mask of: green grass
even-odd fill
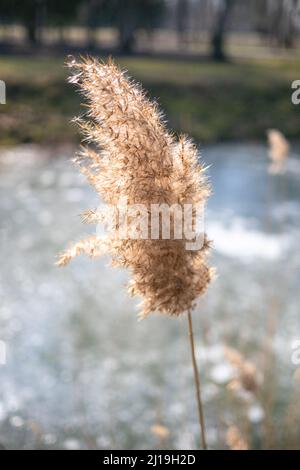
[[[172,128],[178,132],[187,132],[201,142],[209,142],[234,139],[264,139],[266,129],[272,127],[279,128],[290,138],[300,138],[300,108],[291,104],[291,82],[300,78],[300,60],[276,60],[272,59],[228,64],[218,64],[207,62],[167,60],[139,57],[116,60],[136,79],[141,81],[151,96],[157,100],[166,114]],[[0,78],[7,83],[7,105],[0,105],[0,144],[7,145],[25,142],[51,143],[76,142],[79,138],[76,128],[70,123],[70,119],[80,112],[80,98],[73,87],[66,83],[67,71],[64,67],[64,58],[14,57],[1,57],[0,62]]]

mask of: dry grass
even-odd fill
[[[275,129],[270,129],[267,134],[268,135],[269,149],[269,155],[271,162],[269,168],[269,172],[273,174],[277,174],[283,172],[290,150],[290,146],[288,141],[280,131]]]
[[[92,58],[79,62],[71,61],[70,66],[74,73],[69,81],[78,84],[88,103],[88,111],[84,119],[80,117],[79,124],[88,140],[94,143],[96,151],[88,147],[84,147],[77,159],[81,171],[99,195],[100,199],[114,208],[124,200],[128,206],[143,204],[150,214],[150,207],[154,204],[181,205],[190,204],[195,208],[203,205],[210,192],[204,174],[204,169],[198,162],[198,152],[194,145],[183,136],[179,141],[166,129],[156,105],[149,101],[142,90],[130,80],[112,63],[102,64]],[[82,253],[95,257],[106,251],[111,254],[114,265],[129,268],[132,276],[129,287],[130,294],[142,297],[141,316],[144,317],[152,312],[159,312],[177,316],[192,308],[197,297],[204,293],[212,277],[212,270],[205,264],[209,244],[206,239],[200,250],[186,250],[186,238],[178,239],[172,234],[170,239],[132,239],[115,237],[115,232],[104,239],[93,237],[78,243],[61,256],[59,264],[64,266],[75,256]],[[97,221],[97,213],[92,211],[84,214],[85,219],[92,222]],[[150,236],[150,221],[148,217],[149,231]]]
[[[236,426],[233,425],[228,428],[226,435],[226,441],[228,446],[230,450],[235,450],[239,451],[244,450],[249,450],[248,444],[245,439],[242,435],[241,432]]]

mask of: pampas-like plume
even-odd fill
[[[229,445],[230,450],[235,450],[239,451],[246,450],[250,450],[246,441],[243,437],[240,431],[236,426],[233,425],[228,428],[226,435],[226,440],[228,447]]]
[[[243,355],[233,348],[225,347],[225,355],[228,360],[234,367],[237,373],[237,377],[230,382],[228,386],[230,390],[242,389],[248,392],[255,394],[257,391],[259,384],[259,377],[256,366],[251,362],[246,360]]]
[[[209,244],[205,237],[199,247],[199,239],[195,234],[196,244],[187,246],[191,234],[197,231],[198,209],[202,208],[210,192],[202,167],[198,162],[197,148],[183,136],[178,140],[167,130],[156,105],[147,99],[144,92],[111,62],[104,64],[90,58],[78,62],[71,60],[68,65],[74,71],[69,82],[77,84],[87,101],[88,107],[85,119],[79,118],[78,122],[88,141],[92,142],[96,148],[84,147],[77,159],[82,172],[99,195],[100,200],[119,214],[119,204],[137,208],[135,215],[139,218],[142,211],[143,235],[140,227],[132,238],[127,230],[120,236],[120,228],[124,229],[122,221],[112,222],[112,233],[108,231],[106,237],[95,236],[79,242],[61,255],[58,265],[66,265],[72,258],[84,252],[93,258],[109,251],[114,265],[129,268],[131,275],[129,292],[142,298],[142,318],[155,311],[174,316],[187,312],[190,342],[202,443],[206,450],[205,424],[200,392],[200,382],[196,361],[191,311],[198,296],[204,293],[212,277],[213,271],[205,264]],[[168,236],[164,237],[164,224],[159,221],[157,234],[153,236],[152,205],[169,208],[169,225],[173,224]],[[104,212],[88,210],[83,215],[84,221],[93,223],[108,222]],[[181,237],[177,234],[178,208],[181,209]],[[125,226],[135,217],[129,209]],[[185,209],[188,205],[189,211],[187,217]],[[189,235],[184,231],[188,225]]]
[[[170,430],[167,427],[160,424],[156,424],[151,427],[151,431],[153,434],[154,435],[163,440],[167,439],[168,438],[170,434]]]
[[[166,204],[170,207],[174,204],[192,204],[194,210],[204,204],[210,192],[204,173],[204,169],[198,162],[197,148],[183,136],[178,141],[166,128],[156,105],[147,99],[144,92],[111,62],[103,63],[91,58],[76,62],[73,58],[68,64],[73,73],[69,81],[78,85],[87,101],[88,109],[85,118],[78,119],[79,126],[86,136],[87,140],[95,144],[96,150],[84,146],[77,159],[82,172],[97,192],[101,200],[111,206],[116,206],[124,199],[128,205],[144,204],[149,214],[152,204]],[[129,287],[129,292],[142,298],[142,318],[155,311],[176,316],[186,311],[191,310],[197,297],[205,292],[212,277],[212,269],[207,266],[206,259],[209,244],[205,238],[202,248],[198,250],[186,250],[186,238],[178,239],[173,235],[168,239],[122,239],[108,235],[105,239],[95,236],[79,242],[61,255],[58,264],[64,265],[77,255],[85,253],[93,257],[109,252],[115,265],[129,268],[132,277]],[[83,216],[87,222],[98,222],[97,212],[87,211]]]
[[[270,165],[268,171],[272,174],[276,174],[281,173],[284,169],[285,164],[289,154],[290,148],[289,143],[283,134],[279,130],[271,129],[267,131],[269,147],[269,157],[272,163]]]

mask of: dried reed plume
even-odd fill
[[[255,365],[244,358],[243,355],[233,348],[225,347],[225,356],[229,362],[233,365],[236,371],[237,375],[229,384],[228,387],[232,390],[242,389],[248,392],[255,394],[258,390],[259,380],[257,369]]]
[[[243,437],[240,431],[236,426],[233,425],[228,428],[226,435],[226,440],[227,444],[230,449],[231,450],[235,450],[239,451],[244,450],[250,450],[246,441]]]
[[[269,145],[269,158],[271,159],[271,163],[269,167],[269,173],[276,174],[281,173],[284,169],[285,164],[289,154],[290,148],[289,142],[287,140],[284,136],[280,131],[275,129],[267,130],[268,141]]]
[[[84,147],[77,159],[81,170],[98,194],[101,201],[112,207],[116,207],[125,199],[127,206],[142,205],[148,217],[153,205],[182,206],[189,204],[192,208],[192,227],[196,224],[197,208],[202,207],[210,193],[203,168],[198,162],[197,148],[184,136],[178,140],[167,130],[156,105],[148,100],[142,89],[130,80],[110,60],[107,65],[89,57],[79,62],[72,60],[68,64],[73,71],[70,82],[78,85],[88,103],[88,110],[84,119],[80,118],[78,122],[88,141],[93,143],[96,148]],[[199,373],[196,364],[191,312],[197,298],[204,293],[211,280],[213,272],[205,263],[209,245],[205,237],[200,250],[186,250],[186,236],[178,240],[173,229],[168,240],[160,236],[156,239],[146,238],[116,237],[108,233],[105,239],[95,236],[74,245],[60,257],[59,264],[64,265],[82,252],[94,258],[106,252],[111,253],[113,265],[129,268],[131,275],[129,292],[142,298],[141,317],[157,312],[174,316],[187,312],[200,427],[203,448],[206,448],[204,419],[200,393]],[[96,211],[89,210],[84,213],[84,219],[88,222],[99,222],[99,215]],[[148,236],[151,232],[151,222],[147,217]],[[176,214],[171,211],[171,222],[175,220]],[[159,235],[163,232],[160,225]]]
[[[160,424],[156,424],[151,427],[151,431],[153,435],[154,435],[162,440],[163,440],[167,439],[170,435],[170,431],[167,427]]]
[[[68,64],[74,72],[68,81],[78,85],[88,104],[88,109],[85,118],[78,119],[79,126],[86,136],[87,140],[96,145],[96,151],[88,147],[83,147],[77,158],[82,172],[99,195],[100,200],[114,207],[122,200],[126,200],[128,205],[143,204],[150,213],[151,204],[180,204],[193,204],[194,209],[204,204],[210,192],[204,173],[204,169],[198,162],[198,153],[194,145],[183,136],[177,141],[173,135],[167,131],[156,105],[149,101],[140,87],[127,78],[111,61],[105,65],[94,59],[90,58],[78,62],[71,60]],[[84,253],[94,258],[107,252],[111,253],[113,265],[129,268],[132,277],[129,287],[130,294],[142,296],[141,316],[145,317],[153,311],[176,316],[193,308],[194,303],[198,296],[204,293],[212,277],[212,269],[208,267],[205,261],[209,245],[205,238],[201,250],[186,250],[186,239],[153,240],[149,239],[120,239],[108,236],[104,239],[95,236],[79,242],[60,256],[59,265],[66,265],[74,256]],[[98,222],[96,211],[87,211],[84,215],[86,222]]]

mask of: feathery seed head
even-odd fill
[[[279,130],[275,129],[269,129],[267,133],[269,148],[269,156],[271,163],[268,170],[271,174],[275,174],[282,173],[284,169],[290,150],[290,146],[288,141],[285,137]]]
[[[228,446],[230,450],[242,451],[249,450],[249,448],[247,442],[244,437],[243,437],[241,432],[237,426],[231,425],[228,429],[226,433],[226,441]]]
[[[87,113],[77,121],[87,141],[92,142],[94,147],[83,146],[76,159],[81,171],[99,195],[99,200],[116,209],[123,200],[130,209],[127,215],[127,224],[139,216],[140,225],[148,235],[141,237],[141,227],[136,232],[135,237],[117,237],[108,232],[105,238],[95,236],[76,244],[61,256],[58,264],[65,265],[74,257],[82,253],[95,257],[107,252],[111,253],[113,265],[125,267],[130,270],[132,278],[129,285],[129,292],[142,298],[142,317],[156,311],[176,316],[192,308],[197,297],[205,292],[214,272],[207,266],[206,259],[209,243],[204,235],[199,249],[185,249],[190,238],[185,232],[180,238],[174,228],[178,210],[182,209],[182,226],[195,232],[197,217],[210,193],[203,168],[198,162],[197,148],[185,137],[181,137],[178,142],[166,128],[156,104],[151,102],[140,87],[132,81],[110,61],[105,64],[89,57],[78,62],[73,59],[67,64],[73,71],[69,81],[78,85],[87,102]],[[168,237],[161,236],[166,228],[161,222],[161,210],[164,205],[169,208],[170,228]],[[90,209],[83,214],[84,222],[98,223],[102,216]],[[153,208],[158,208],[157,219],[159,223],[158,237],[152,237]],[[120,228],[120,220],[114,224],[114,229]]]
[[[232,390],[241,389],[254,394],[257,392],[259,385],[260,381],[259,374],[255,365],[251,362],[246,360],[243,355],[233,348],[225,347],[225,356],[235,369],[238,375],[229,383],[228,388]]]

